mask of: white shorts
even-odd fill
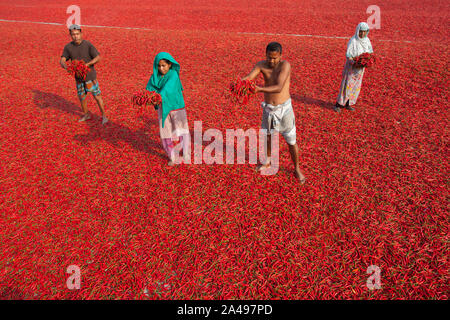
[[[263,109],[262,120],[261,128],[267,130],[269,134],[272,134],[274,130],[275,130],[282,134],[286,142],[290,145],[294,145],[296,142],[296,133],[295,118],[290,97],[288,100],[280,105],[274,106],[263,101],[261,105]]]

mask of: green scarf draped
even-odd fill
[[[180,67],[179,63],[168,53],[164,52],[159,52],[155,58],[153,64],[153,73],[148,82],[146,89],[149,91],[156,91],[161,95],[162,101],[162,127],[164,127],[164,123],[170,111],[184,108],[185,104],[182,92],[183,88],[179,77]],[[161,58],[170,61],[172,65],[167,74],[163,76],[159,74],[158,67]]]

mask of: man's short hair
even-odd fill
[[[69,32],[70,34],[72,30],[79,30],[81,33],[81,28],[80,26],[76,24],[72,24],[69,28]]]
[[[281,55],[282,51],[282,47],[280,43],[276,42],[272,42],[268,44],[266,48],[266,53],[271,52],[279,52]]]

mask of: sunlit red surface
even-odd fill
[[[95,101],[89,96],[89,107],[96,117],[85,123],[76,122],[81,115],[74,82],[58,64],[63,47],[70,40],[65,26],[67,8],[58,1],[4,1],[0,1],[0,19],[64,23],[60,26],[0,21],[1,46],[0,79],[0,297],[4,299],[447,299],[448,289],[448,24],[448,4],[440,1],[379,1],[382,28],[369,33],[378,60],[364,75],[362,91],[354,112],[334,113],[331,109],[338,94],[347,41],[360,21],[367,21],[366,1],[226,1],[218,0],[190,1],[78,1],[83,25],[130,27],[141,29],[83,27],[83,36],[94,44],[104,58],[96,68],[110,123],[103,127]],[[230,81],[249,72],[257,61],[263,59],[266,44],[275,40],[284,46],[283,56],[293,67],[291,92],[295,113],[302,171],[309,180],[301,187],[295,179],[287,147],[281,139],[280,170],[276,176],[260,176],[251,165],[185,165],[169,169],[160,141],[156,113],[152,108],[144,116],[131,104],[131,95],[145,86],[151,74],[154,55],[161,51],[170,52],[181,65],[181,74],[191,132],[195,121],[202,121],[203,129],[259,128],[261,121],[261,96],[244,107],[233,105],[225,97]],[[81,290],[66,289],[67,266],[78,265],[81,269]],[[380,266],[382,289],[370,291],[366,286],[369,265]]]

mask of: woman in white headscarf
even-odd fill
[[[362,80],[365,68],[360,66],[355,63],[354,58],[364,53],[373,53],[372,45],[368,37],[369,27],[367,23],[361,21],[358,25],[354,36],[349,40],[346,55],[346,61],[344,69],[338,98],[334,109],[336,112],[340,112],[340,108],[345,108],[354,111],[353,105],[355,105],[361,88]]]

